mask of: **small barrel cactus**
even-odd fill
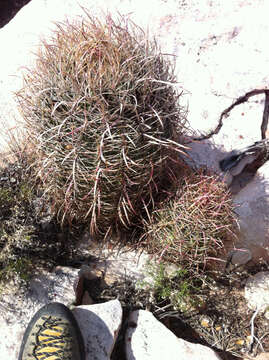
[[[186,169],[186,174],[181,178],[176,195],[168,201],[164,201],[161,205],[152,212],[149,222],[145,224],[144,244],[149,253],[154,253],[160,260],[181,265],[186,269],[204,269],[208,266],[211,266],[222,257],[226,257],[226,250],[232,248],[237,240],[238,230],[238,226],[231,194],[226,184],[219,179],[219,176],[205,169],[196,170]]]
[[[123,18],[114,21],[109,16],[102,22],[88,14],[86,20],[72,24],[68,23],[58,24],[50,40],[42,41],[37,57],[36,66],[25,74],[24,86],[18,94],[19,105],[26,124],[30,147],[34,150],[34,166],[43,184],[44,190],[50,197],[53,206],[61,221],[89,223],[91,234],[105,236],[109,231],[123,226],[127,228],[136,222],[141,215],[141,210],[150,210],[168,172],[169,159],[174,158],[177,151],[181,152],[185,147],[177,143],[185,128],[185,110],[177,103],[180,95],[176,90],[176,83],[172,65],[160,52],[155,41],[149,41],[139,27]]]

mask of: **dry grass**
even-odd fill
[[[225,184],[218,179],[216,175],[200,172],[191,172],[181,180],[179,188],[175,198],[163,204],[161,208],[154,211],[148,224],[146,225],[147,231],[144,241],[148,251],[157,255],[159,261],[171,262],[185,267],[183,268],[195,269],[204,268],[212,262],[217,260],[224,251],[224,244],[236,240],[236,219],[233,211],[232,198]]]
[[[55,32],[51,39],[42,43],[38,55],[35,69],[30,69],[25,78],[25,86],[18,94],[19,105],[26,123],[29,144],[34,148],[34,159],[32,167],[37,169],[36,176],[41,179],[45,191],[52,200],[52,204],[61,222],[77,222],[89,224],[91,234],[102,237],[121,226],[128,228],[140,218],[142,209],[147,211],[153,207],[155,197],[159,192],[164,179],[169,171],[168,166],[169,160],[177,158],[177,152],[182,152],[184,147],[178,144],[179,137],[185,131],[185,112],[178,102],[180,95],[176,90],[176,83],[173,66],[161,53],[155,41],[150,41],[142,30],[134,24],[121,17],[114,21],[109,16],[102,22],[88,14],[86,20],[81,23],[72,24],[68,23],[58,24]]]

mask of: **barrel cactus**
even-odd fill
[[[87,14],[86,20],[79,22],[58,24],[50,40],[42,41],[38,52],[35,66],[24,75],[24,86],[17,94],[22,115],[25,121],[28,138],[29,148],[34,149],[33,165],[46,193],[50,197],[53,208],[62,222],[76,222],[89,224],[92,235],[102,236],[121,226],[128,228],[141,216],[141,210],[146,211],[152,208],[156,196],[169,172],[168,165],[170,160],[177,157],[177,151],[182,152],[184,147],[177,143],[185,128],[185,110],[180,104],[173,67],[169,61],[160,51],[155,41],[148,39],[140,28],[122,17],[114,21],[110,16],[101,21]]]

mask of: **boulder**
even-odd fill
[[[86,360],[90,360],[94,359],[99,360],[109,360],[120,329],[122,318],[122,308],[120,302],[117,300],[113,300],[102,304],[86,305],[82,305],[75,308],[73,312],[80,327],[84,341],[86,353]]]
[[[152,313],[144,310],[138,310],[131,313],[129,319],[125,339],[125,347],[127,360],[145,359],[150,360],[164,360],[162,359],[176,360],[180,359],[185,360],[197,359],[202,360],[220,360],[220,357],[211,349],[199,344],[193,344],[177,337],[168,329],[154,317]]]
[[[94,276],[102,277],[102,278],[107,285],[111,285],[116,281],[123,281],[127,279],[136,283],[138,280],[143,281],[146,276],[147,263],[151,260],[151,256],[144,252],[139,252],[129,249],[126,247],[122,247],[122,249],[109,249],[109,245],[98,245],[94,248],[92,244],[87,246],[85,242],[85,246],[83,249],[80,243],[79,248],[85,255],[86,251],[90,251],[91,255],[96,257],[96,261],[85,266],[81,267],[80,275],[90,280]],[[86,246],[88,250],[85,250]]]
[[[267,0],[257,0],[253,2],[245,0],[209,1],[188,0],[188,2],[171,0],[167,1],[145,0],[111,0],[107,2],[100,0],[80,0],[76,3],[72,0],[32,0],[5,26],[0,29],[1,54],[0,63],[0,118],[2,133],[0,140],[0,151],[6,152],[10,133],[21,126],[22,121],[16,103],[14,93],[21,88],[24,68],[33,65],[40,38],[49,39],[50,33],[55,27],[54,23],[86,16],[83,6],[93,13],[111,12],[115,17],[118,11],[149,31],[150,35],[155,35],[164,53],[169,53],[175,61],[179,90],[185,90],[181,100],[189,108],[188,120],[196,135],[206,133],[217,125],[223,112],[239,98],[254,89],[262,90],[254,96],[236,106],[223,117],[223,125],[218,133],[207,140],[191,142],[189,153],[193,166],[207,166],[220,173],[219,161],[235,148],[241,148],[261,139],[260,129],[265,102],[264,92],[268,90],[269,78],[269,43],[265,41],[269,34],[268,16],[269,4]],[[38,308],[50,301],[58,301],[69,304],[76,299],[71,285],[77,276],[77,270],[58,269],[59,273],[44,273],[34,278],[30,286],[30,293],[24,294],[18,291],[1,294],[0,311],[2,320],[0,327],[2,338],[0,345],[0,354],[5,359],[16,359],[21,336],[29,320]],[[234,201],[240,225],[240,241],[237,247],[245,250],[242,259],[242,251],[233,256],[233,265],[245,263],[250,259],[267,258],[269,246],[269,230],[268,226],[269,214],[269,167],[266,163],[246,186],[243,178],[239,182]],[[161,326],[161,332],[169,337],[168,343],[181,351],[188,360],[191,356],[201,359],[204,354],[213,358],[217,356],[212,350],[178,339],[146,312],[142,312],[149,323],[151,321],[155,324],[147,333],[150,339]],[[137,312],[133,314],[130,323],[137,327],[129,326],[126,346],[132,359],[134,348],[139,359],[143,359],[143,346],[147,343],[141,332],[138,338],[141,314]],[[133,266],[135,260],[119,262],[114,259],[98,264],[101,272],[109,267],[121,271],[119,276],[124,277],[126,269],[130,268],[133,278],[142,268]],[[117,331],[119,325],[112,324],[111,315],[107,314],[108,323],[107,330],[108,345],[104,347],[103,358],[108,357],[115,339],[113,331]],[[147,348],[147,354],[152,353],[155,359],[162,353],[164,358],[168,358],[170,348],[166,346],[166,352],[161,352],[159,344],[165,338],[160,335],[159,340],[152,348]],[[76,316],[80,319],[80,314],[90,311],[82,307]],[[118,323],[120,316],[120,308],[114,304],[116,309]],[[141,349],[136,345],[139,337],[141,341]],[[100,326],[105,327],[104,321],[99,321]],[[155,350],[155,345],[160,350],[158,355]],[[115,280],[112,273],[111,283]],[[102,319],[100,311],[98,317]]]
[[[253,359],[254,360],[269,360],[269,353],[268,352],[266,353],[262,353],[258,355],[258,356]]]
[[[253,310],[259,312],[265,312],[265,316],[269,319],[269,271],[264,271],[256,274],[252,277],[248,278],[245,287],[245,299],[246,297],[248,307]]]

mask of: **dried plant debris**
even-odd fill
[[[227,352],[241,358],[244,354],[255,356],[261,352],[269,350],[269,322],[263,315],[258,315],[255,321],[255,339],[251,343],[251,333],[252,329],[251,320],[254,312],[248,309],[243,293],[243,287],[245,278],[250,275],[247,273],[233,274],[232,278],[227,275],[220,274],[214,285],[211,289],[206,289],[206,296],[205,307],[202,311],[190,314],[185,314],[183,317],[188,324],[199,334],[200,338],[205,340],[209,344],[217,349]]]
[[[248,101],[249,99],[250,98],[257,95],[264,94],[265,96],[264,110],[263,112],[261,128],[261,138],[264,139],[266,138],[266,133],[268,125],[269,111],[269,90],[267,89],[255,89],[246,93],[242,96],[241,96],[232,103],[229,107],[222,111],[217,126],[211,131],[208,134],[204,134],[198,137],[194,137],[193,140],[196,141],[200,141],[205,140],[210,138],[214,135],[218,134],[221,129],[223,125],[223,119],[227,118],[232,109],[237,106],[243,103]]]

